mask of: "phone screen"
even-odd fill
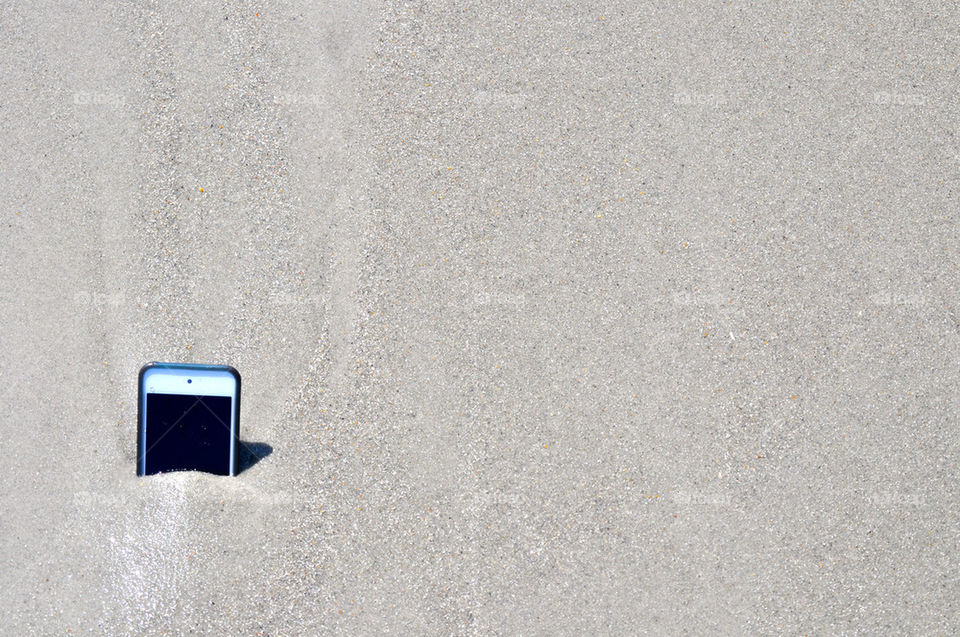
[[[230,475],[232,433],[231,428],[232,398],[228,396],[204,396],[179,394],[147,393],[145,397],[146,424],[145,439],[146,461],[144,473],[149,474],[185,470],[197,470],[222,475]]]

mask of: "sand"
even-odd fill
[[[846,3],[413,3],[181,2],[108,5],[83,0],[67,5],[19,1],[5,6],[0,24],[0,211],[0,414],[0,624],[8,634],[951,634],[959,631],[958,434],[960,323],[956,52],[960,47],[958,7],[929,2],[900,7]],[[244,375],[241,437],[260,459],[234,479],[190,473],[135,477],[136,373],[149,360],[232,364]]]

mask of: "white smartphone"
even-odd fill
[[[172,471],[195,470],[221,475],[236,476],[239,441],[240,374],[231,366],[152,362],[144,366],[139,373],[138,406],[137,474],[142,476]]]

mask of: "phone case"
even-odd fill
[[[240,410],[241,388],[241,375],[234,367],[226,365],[217,365],[161,362],[149,362],[140,369],[138,376],[137,440],[136,472],[138,476],[142,476],[141,467],[143,414],[145,395],[143,379],[146,371],[152,368],[195,370],[218,370],[230,372],[236,380],[237,389],[234,404],[234,422],[236,423],[234,445],[235,456],[240,447]],[[231,463],[234,468],[234,476],[236,475],[237,463],[237,458],[233,457]]]

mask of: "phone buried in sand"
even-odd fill
[[[232,476],[236,474],[239,437],[240,374],[230,366],[168,363],[153,362],[140,369],[138,388],[137,474],[142,476],[173,471],[196,470],[215,474]]]

